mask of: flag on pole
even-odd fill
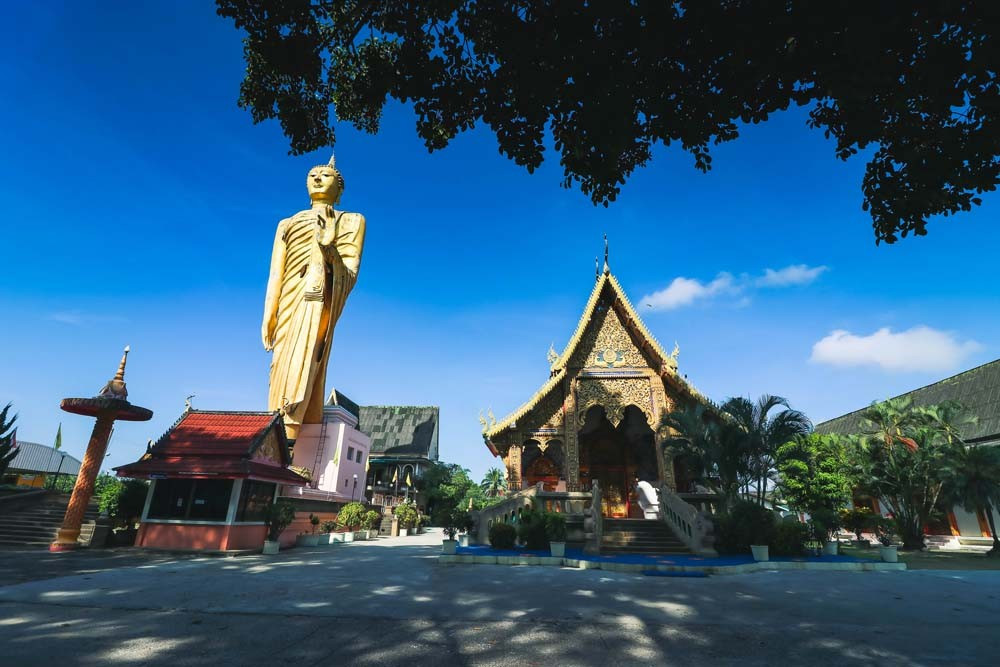
[[[365,470],[366,474],[369,470],[370,468],[370,457],[368,458],[366,458],[365,466]]]
[[[60,450],[62,445],[61,422],[60,422],[54,444],[54,450]]]
[[[394,484],[398,482],[398,468],[394,471],[394,475],[392,481]]]
[[[405,482],[407,487],[413,486],[412,485],[412,483],[411,478],[409,472],[406,475],[406,477]]]

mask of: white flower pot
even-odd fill
[[[891,546],[880,546],[880,555],[883,562],[892,563],[898,562],[897,545],[893,545]]]
[[[320,545],[331,545],[336,542],[335,533],[327,533],[320,536]]]
[[[265,540],[263,545],[262,552],[265,555],[273,555],[278,554],[280,547],[280,543],[276,541]]]
[[[565,542],[550,542],[550,552],[552,557],[561,558],[565,557]]]
[[[769,552],[768,545],[751,545],[751,550],[754,560],[758,562],[765,562],[769,560]]]
[[[408,536],[408,529],[404,528],[400,528],[399,531],[399,535],[400,537],[404,537]]]
[[[354,533],[349,531],[349,532],[342,533],[343,537],[343,542],[353,542],[354,540]]]
[[[310,534],[302,534],[297,536],[296,542],[298,546],[314,547],[318,545],[319,537],[318,535]]]
[[[835,540],[827,540],[824,544],[823,551],[823,555],[837,555],[839,542]]]
[[[455,540],[451,540],[447,539],[442,541],[442,554],[447,555],[454,555],[456,552],[456,547],[458,546],[458,542]]]
[[[469,547],[469,534],[463,534],[459,536],[459,545],[463,547]]]

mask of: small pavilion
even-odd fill
[[[190,409],[136,462],[115,468],[118,476],[151,480],[135,546],[172,549],[225,550],[255,549],[262,545],[265,537],[264,508],[275,500],[279,485],[299,488],[309,482],[288,468],[291,461],[283,420],[277,412],[206,411]]]

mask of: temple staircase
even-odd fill
[[[690,549],[676,536],[668,525],[662,521],[653,519],[620,519],[604,518],[603,523],[603,531],[601,537],[601,554],[623,553],[646,554],[691,554]]]
[[[50,493],[30,499],[18,500],[14,506],[10,506],[6,503],[0,505],[0,546],[19,546],[33,548],[46,547],[55,540],[58,530],[61,526],[69,500],[69,494],[56,494]],[[84,516],[80,538],[81,542],[88,543],[95,527],[95,521],[99,513],[96,501],[92,500]]]

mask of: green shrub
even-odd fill
[[[870,509],[864,508],[855,508],[850,510],[846,510],[841,513],[841,522],[844,527],[854,533],[858,541],[862,540],[862,533],[872,527],[874,516]]]
[[[514,548],[517,534],[517,530],[511,525],[503,523],[495,523],[489,530],[489,541],[492,548],[506,550]]]
[[[769,554],[777,556],[798,556],[805,554],[805,545],[809,538],[810,531],[807,525],[796,520],[783,520],[777,524],[774,537],[770,545]]]
[[[546,525],[546,531],[547,537],[550,542],[565,542],[567,533],[566,526],[566,520],[564,515],[559,513],[549,513],[545,515]]]
[[[363,525],[364,527],[369,530],[375,529],[379,524],[381,522],[382,516],[377,510],[369,510],[364,514]]]
[[[841,525],[840,516],[836,511],[827,509],[818,509],[811,512],[809,524],[811,528],[813,539],[821,543],[827,541],[834,534],[838,531]]]
[[[400,529],[414,527],[419,519],[419,515],[414,505],[407,502],[399,505],[394,508],[393,513],[398,519]]]
[[[264,521],[267,531],[267,540],[272,541],[277,541],[282,532],[291,524],[295,517],[295,509],[293,505],[286,501],[279,501],[266,507],[264,514]]]
[[[100,512],[106,512],[115,524],[130,527],[142,514],[148,490],[148,484],[145,480],[131,479],[117,479],[113,478],[104,480],[98,495]]]
[[[547,525],[545,513],[534,511],[524,511],[517,525],[517,535],[527,549],[534,550],[545,550],[549,549],[549,541],[546,528]]]
[[[715,528],[715,548],[721,554],[744,554],[749,552],[750,545],[768,545],[772,543],[776,530],[776,518],[773,512],[751,501],[739,501],[726,513],[713,517]]]
[[[331,533],[336,531],[337,525],[336,521],[332,520],[328,520],[323,523],[321,527],[324,533]]]
[[[366,512],[364,505],[356,500],[343,506],[338,513],[337,518],[337,524],[339,528],[344,528],[348,530],[354,530],[361,526]]]

